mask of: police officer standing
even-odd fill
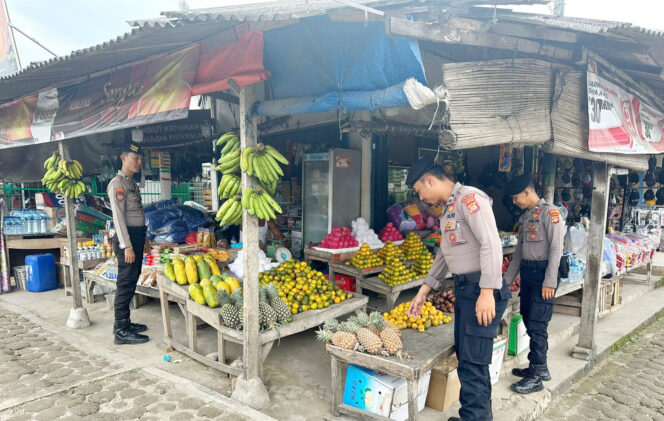
[[[434,164],[434,159],[429,157],[417,161],[410,169],[407,181],[423,201],[431,205],[443,203],[444,207],[440,217],[441,236],[440,249],[424,283],[411,303],[408,315],[415,317],[420,314],[427,295],[431,290],[440,288],[449,269],[452,273],[455,284],[454,292],[456,297],[454,335],[456,351],[459,362],[458,373],[461,385],[459,418],[451,417],[449,421],[458,420],[477,421],[492,420],[490,377],[488,367],[492,358],[493,342],[501,319],[511,294],[502,278],[501,264],[502,260],[502,245],[500,241],[490,198],[481,190],[455,183],[446,176],[442,167]]]
[[[518,243],[513,255],[513,259],[505,275],[506,281],[511,284],[519,271],[521,275],[521,292],[520,311],[530,339],[529,367],[524,369],[513,369],[512,374],[524,378],[510,386],[513,391],[523,394],[539,391],[543,389],[542,381],[547,381],[551,379],[547,364],[548,337],[547,328],[552,316],[555,294],[559,280],[558,273],[566,228],[559,209],[539,198],[533,187],[531,175],[524,175],[514,180],[507,189],[507,194],[511,195],[515,205],[527,211],[521,216],[518,237]]]
[[[115,307],[114,340],[115,344],[137,344],[149,341],[148,336],[139,333],[148,329],[146,325],[130,322],[130,311],[129,306],[135,292],[136,286],[142,267],[142,256],[145,248],[149,247],[149,243],[146,239],[146,228],[140,192],[133,176],[141,171],[142,161],[142,152],[139,145],[132,143],[127,143],[121,152],[122,168],[110,182],[107,191],[112,210],[114,224],[116,235],[111,239],[118,262],[118,271]]]

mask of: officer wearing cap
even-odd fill
[[[440,216],[442,238],[439,251],[422,286],[412,301],[408,311],[410,316],[418,316],[430,290],[440,288],[449,269],[453,275],[456,297],[454,335],[456,352],[459,361],[458,372],[461,385],[459,418],[453,416],[448,420],[491,420],[491,385],[488,367],[492,358],[493,340],[511,294],[502,277],[501,265],[502,259],[502,247],[492,209],[492,200],[483,192],[475,188],[455,183],[446,176],[442,167],[435,165],[433,158],[423,158],[415,163],[410,169],[407,182],[415,191],[421,200],[431,205],[443,204],[443,211]]]
[[[551,379],[547,364],[548,337],[547,328],[553,312],[554,299],[559,280],[558,274],[566,227],[559,208],[540,199],[533,188],[531,175],[524,175],[514,180],[508,188],[507,193],[512,196],[514,204],[527,211],[521,216],[517,245],[513,255],[513,259],[505,275],[505,280],[511,284],[520,271],[521,277],[521,294],[520,309],[530,340],[529,367],[525,369],[513,369],[512,374],[524,378],[510,386],[513,391],[524,394],[543,390],[542,380],[547,381]]]
[[[141,272],[144,248],[148,249],[149,243],[146,239],[146,226],[140,192],[133,176],[141,171],[142,161],[142,152],[140,146],[134,143],[128,143],[124,145],[121,155],[122,168],[110,182],[107,191],[112,211],[114,225],[116,234],[112,239],[113,246],[118,262],[117,288],[114,307],[115,317],[114,331],[114,344],[137,344],[149,341],[148,336],[139,333],[148,329],[144,324],[130,323],[130,314],[129,305],[134,295],[138,278]]]

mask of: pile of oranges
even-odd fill
[[[320,310],[352,298],[352,293],[343,291],[336,285],[332,283],[320,272],[307,265],[307,263],[294,260],[290,260],[275,268],[259,273],[259,285],[274,283],[280,296],[288,305],[293,315],[310,310]]]
[[[434,307],[429,301],[424,303],[420,316],[416,318],[408,316],[408,309],[410,305],[410,301],[401,304],[395,308],[389,313],[384,313],[383,317],[396,325],[400,329],[405,329],[409,328],[423,332],[433,326],[450,323],[452,319],[450,316],[445,315]]]

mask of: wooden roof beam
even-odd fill
[[[516,51],[527,54],[552,58],[557,60],[572,61],[574,57],[574,50],[548,45],[525,39],[503,35],[487,33],[485,23],[469,19],[456,18],[444,23],[429,23],[421,21],[411,21],[401,18],[391,17],[386,20],[387,32],[392,35],[401,36],[449,44],[460,44]]]
[[[568,31],[547,28],[547,27],[514,23],[499,20],[497,23],[490,28],[490,32],[502,35],[511,36],[522,38],[536,39],[540,40],[574,44],[578,41],[578,37],[576,33]]]

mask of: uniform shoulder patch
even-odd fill
[[[124,200],[125,196],[125,189],[121,187],[116,187],[115,190],[115,197],[117,201],[121,202]]]
[[[477,202],[475,195],[475,193],[469,193],[463,197],[462,202],[466,207],[469,213],[472,214],[479,212],[480,208],[479,204]]]
[[[558,209],[550,209],[549,212],[551,223],[556,224],[560,222],[560,210]]]

